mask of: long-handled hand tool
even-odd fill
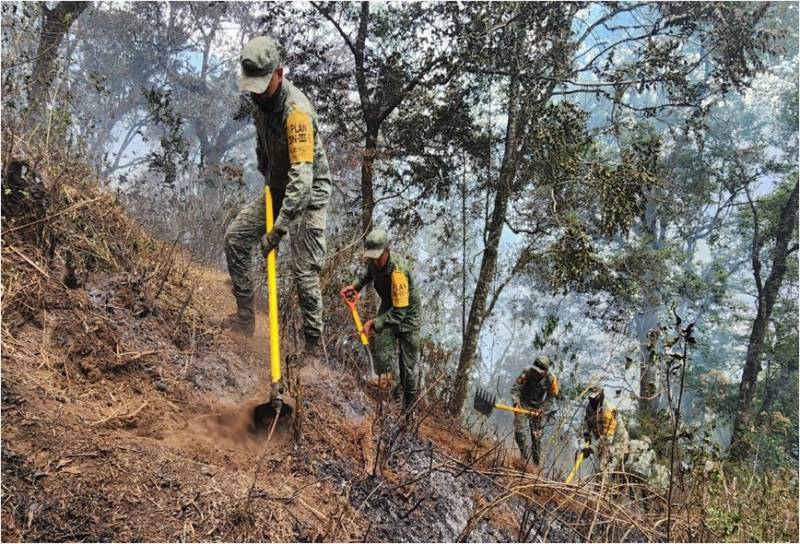
[[[495,408],[502,410],[530,416],[541,416],[544,412],[539,409],[526,409],[496,402],[496,396],[480,388],[478,388],[475,394],[473,404],[474,409],[488,417]]]
[[[592,451],[589,442],[586,442],[585,446],[580,450],[576,458],[576,462],[571,471],[568,475],[565,481],[566,485],[572,483],[573,479],[577,474],[584,459],[590,455]]]
[[[269,329],[271,383],[270,402],[256,405],[253,415],[254,424],[256,429],[264,429],[271,420],[270,437],[274,429],[280,414],[291,415],[292,407],[284,402],[283,396],[284,388],[281,375],[280,352],[280,342],[278,321],[277,279],[276,274],[276,253],[274,249],[267,254],[268,315]],[[274,217],[272,195],[269,187],[265,187],[266,225],[266,233],[272,232],[274,224]]]
[[[372,354],[369,345],[369,341],[367,336],[363,330],[363,326],[356,305],[360,297],[359,293],[351,293],[350,296],[343,294],[342,297],[345,303],[350,309],[361,343],[367,359],[368,364],[367,373],[368,373],[367,380],[375,380],[377,376],[374,369],[374,364]]]

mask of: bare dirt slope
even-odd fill
[[[109,276],[98,282],[106,286],[64,291],[71,303],[82,308],[56,308],[42,312],[41,323],[25,325],[4,339],[3,372],[3,539],[8,540],[346,540],[446,540],[458,538],[482,493],[445,471],[429,471],[434,446],[408,432],[396,437],[394,456],[372,477],[376,449],[381,450],[372,428],[375,403],[360,390],[352,377],[322,367],[303,371],[305,406],[301,441],[294,441],[292,426],[281,425],[269,444],[250,430],[249,410],[266,394],[265,339],[261,332],[251,341],[222,334],[206,339],[204,348],[178,348],[159,316],[135,317],[118,294],[121,279]],[[222,273],[198,269],[196,297],[224,312],[229,304]],[[488,540],[514,538],[504,528],[484,522],[476,536]],[[399,428],[394,408],[387,406],[386,437],[395,437]],[[433,523],[418,521],[428,512],[438,513]],[[422,435],[438,432],[424,423]],[[395,487],[420,475],[418,481]]]

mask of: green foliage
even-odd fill
[[[162,92],[156,89],[142,89],[150,110],[150,114],[155,124],[161,127],[163,132],[160,138],[160,151],[154,151],[149,154],[150,170],[163,173],[164,183],[168,185],[173,185],[180,170],[188,165],[189,143],[183,133],[183,119],[175,113],[172,103],[172,91]]]
[[[696,474],[695,478],[698,482],[691,497],[703,511],[703,526],[696,528],[700,531],[708,531],[705,540],[717,540],[729,542],[795,542],[798,537],[798,511],[797,507],[798,477],[796,466],[792,469],[781,469],[771,473],[755,473],[745,466],[726,463],[705,473]]]

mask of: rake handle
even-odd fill
[[[521,408],[509,405],[497,403],[495,404],[495,408],[520,414],[534,416],[541,416],[543,412],[537,409],[532,410],[528,410]]]

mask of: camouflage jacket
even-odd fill
[[[257,137],[256,151],[259,171],[264,175],[266,184],[272,189],[277,199],[275,228],[286,233],[290,225],[304,215],[307,228],[325,229],[327,209],[332,189],[331,177],[322,138],[319,133],[319,124],[317,115],[309,101],[290,81],[284,79],[280,89],[265,105],[254,102],[253,107]]]
[[[418,331],[420,327],[421,306],[413,270],[408,260],[398,255],[390,254],[389,260],[382,270],[376,270],[369,264],[364,274],[355,283],[355,288],[359,291],[365,286],[372,283],[381,300],[378,316],[374,319],[373,324],[376,332],[380,332],[385,326],[394,326],[401,332],[407,332]]]
[[[533,366],[529,366],[519,375],[511,389],[511,396],[514,403],[518,402],[525,408],[540,408],[545,410],[549,408],[554,398],[560,398],[560,388],[558,378],[553,374],[548,372],[540,381],[535,378]]]
[[[591,403],[587,403],[584,419],[584,428],[589,434],[592,440],[602,438],[609,442],[616,443],[622,443],[627,442],[627,433],[618,412],[610,407],[604,406],[597,410],[592,407]]]

